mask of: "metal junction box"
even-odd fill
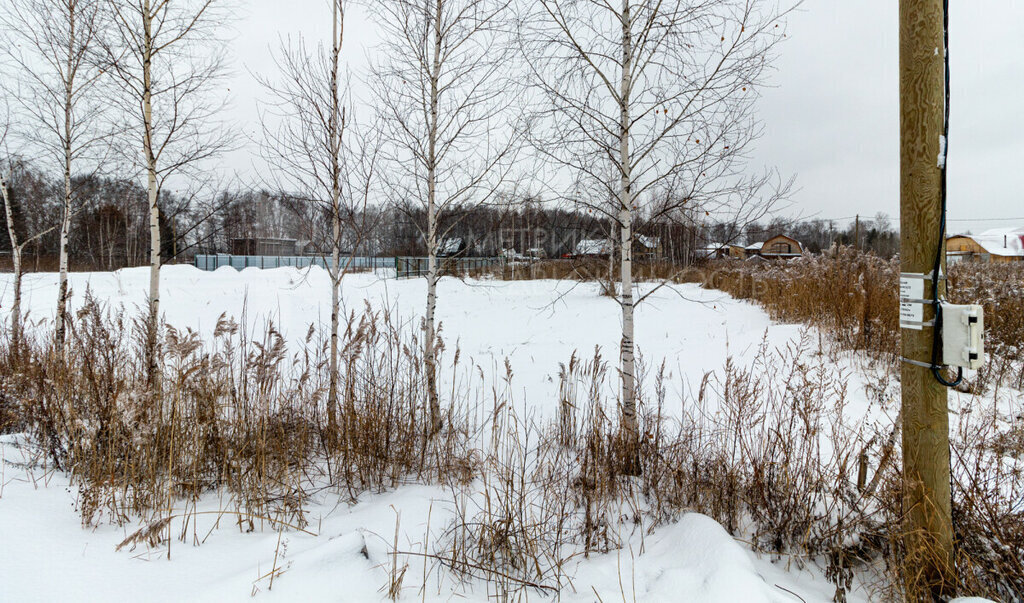
[[[955,305],[943,303],[941,307],[942,317],[942,361],[944,365],[975,370],[981,367],[986,360],[984,350],[984,311],[982,305]]]

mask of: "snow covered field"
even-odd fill
[[[462,281],[446,277],[439,285],[438,317],[450,360],[456,346],[488,375],[503,375],[506,357],[515,372],[514,385],[533,408],[541,412],[554,409],[559,363],[567,362],[574,351],[587,359],[599,345],[605,358],[616,359],[621,333],[621,311],[612,299],[598,295],[598,284],[548,280],[528,281]],[[330,287],[327,273],[316,267],[310,272],[287,268],[263,271],[253,268],[240,272],[225,267],[212,274],[186,266],[165,266],[161,274],[161,311],[170,326],[189,327],[209,337],[222,313],[240,319],[245,316],[251,333],[259,334],[272,322],[298,350],[312,323],[327,331],[330,319]],[[689,284],[662,288],[639,306],[636,320],[637,346],[648,368],[665,361],[675,383],[698,383],[705,372],[720,369],[728,355],[740,362],[753,356],[765,335],[779,346],[799,336],[801,326],[773,324],[758,307],[731,299],[728,295]],[[362,312],[366,301],[375,309],[387,308],[410,327],[419,326],[426,294],[425,279],[389,279],[370,274],[347,275],[343,284],[344,313]],[[141,268],[108,273],[71,273],[72,311],[80,306],[87,290],[114,309],[122,307],[133,316],[145,311],[149,282],[149,270]],[[29,321],[52,320],[56,305],[56,274],[28,274],[24,281],[24,306],[30,310]],[[9,275],[0,275],[0,321],[7,322],[10,303]],[[451,378],[449,372],[441,369],[442,379]],[[641,292],[649,291],[650,285],[641,285]]]
[[[366,495],[352,507],[328,492],[315,495],[308,532],[239,529],[232,516],[217,514],[222,507],[214,494],[203,499],[197,524],[187,525],[187,545],[175,539],[168,549],[114,551],[117,544],[140,526],[82,528],[66,475],[39,470],[16,435],[2,438],[0,474],[0,601],[105,600],[168,600],[239,601],[248,599],[365,601],[385,599],[396,534],[400,565],[409,563],[401,595],[408,600],[486,600],[490,593],[484,583],[466,586],[433,570],[429,561],[415,555],[453,514],[451,493],[440,487],[407,486],[383,495]],[[506,357],[512,366],[515,397],[540,416],[553,414],[557,407],[558,369],[576,351],[585,358],[599,345],[605,358],[616,358],[620,313],[615,301],[599,295],[596,284],[558,281],[493,282],[444,279],[440,286],[438,311],[450,359],[457,342],[465,364],[477,365],[487,379],[501,379]],[[689,514],[676,524],[661,527],[649,534],[637,529],[622,550],[575,561],[567,569],[572,585],[561,597],[571,601],[831,601],[833,590],[817,570],[800,569],[759,557],[705,515]],[[691,284],[658,289],[637,311],[637,346],[649,367],[665,362],[672,375],[668,396],[670,412],[682,389],[697,386],[705,372],[720,370],[729,356],[742,364],[752,358],[764,338],[780,348],[800,337],[801,326],[773,324],[759,308]],[[329,321],[329,288],[327,274],[317,269],[307,273],[291,269],[202,272],[187,266],[168,266],[162,273],[162,310],[169,324],[210,334],[222,313],[245,319],[257,333],[271,320],[297,346],[311,325]],[[397,280],[363,273],[346,277],[343,290],[346,307],[359,313],[366,302],[376,308],[388,307],[411,326],[417,324],[426,292],[424,280]],[[114,273],[72,274],[73,304],[80,305],[87,289],[112,306],[143,308],[149,271],[135,268]],[[56,274],[32,274],[25,278],[25,302],[33,320],[51,320],[56,296]],[[10,275],[0,275],[0,320],[8,321]],[[864,403],[858,378],[849,385],[854,408]],[[866,594],[854,592],[852,600],[863,600]]]

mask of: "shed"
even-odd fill
[[[730,256],[731,254],[730,246],[723,243],[708,243],[708,244],[695,250],[695,255],[701,259],[721,259]]]
[[[790,259],[803,256],[804,251],[802,245],[795,239],[781,234],[773,237],[762,243],[757,246],[756,253],[752,254],[760,256],[766,259]],[[748,250],[754,251],[749,246]]]
[[[612,248],[612,244],[610,240],[606,239],[582,239],[576,244],[574,255],[581,257],[606,257],[610,255]]]
[[[634,240],[634,255],[640,259],[657,260],[661,258],[661,239],[657,237],[637,234]]]
[[[297,240],[285,238],[252,237],[231,239],[231,255],[244,256],[294,256],[297,252]]]
[[[991,229],[978,235],[965,234],[952,236],[947,238],[947,258],[950,263],[961,261],[970,260],[997,263],[1024,261],[1024,228],[1017,228]]]
[[[450,257],[460,254],[465,251],[467,247],[463,238],[458,238],[454,237],[441,239],[438,245],[437,252],[437,257]]]

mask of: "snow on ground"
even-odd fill
[[[541,411],[554,408],[559,363],[567,362],[574,351],[587,360],[598,345],[605,359],[615,361],[621,335],[621,312],[614,300],[598,295],[598,284],[548,280],[505,282],[444,278],[439,285],[438,317],[450,359],[456,346],[486,373],[504,374],[504,360],[508,358],[515,373],[516,394]],[[252,333],[260,333],[270,321],[299,348],[312,322],[326,331],[330,320],[330,287],[327,272],[317,267],[308,272],[289,268],[262,271],[253,267],[242,272],[225,267],[212,273],[185,266],[165,266],[161,274],[161,311],[168,323],[178,328],[189,327],[209,336],[222,312],[239,319],[245,314]],[[635,326],[638,349],[650,368],[665,360],[675,382],[698,383],[705,372],[720,369],[729,354],[740,363],[753,357],[767,330],[770,341],[783,345],[800,334],[800,326],[773,324],[760,308],[732,299],[720,292],[690,284],[661,288],[638,307]],[[348,311],[362,312],[366,301],[377,310],[386,307],[411,326],[419,325],[426,296],[426,279],[390,279],[371,274],[352,274],[343,281],[343,302]],[[136,315],[144,311],[149,287],[149,269],[139,268],[107,273],[71,273],[72,307],[80,307],[87,289],[97,298]],[[30,310],[30,320],[53,320],[56,305],[57,275],[45,273],[25,275],[23,305]],[[7,322],[11,302],[10,275],[0,275],[0,321]],[[442,379],[450,378],[449,371],[441,370]],[[651,285],[641,285],[640,292],[649,291]]]
[[[425,551],[424,536],[437,533],[453,515],[451,493],[435,487],[409,486],[381,495],[367,495],[352,507],[325,493],[310,505],[311,532],[241,531],[214,495],[204,499],[187,543],[171,542],[169,562],[164,549],[115,552],[116,545],[139,526],[82,528],[67,477],[35,468],[16,436],[0,438],[0,535],[0,601],[111,600],[241,601],[251,598],[287,601],[323,600],[356,601],[385,599],[391,558],[389,554],[399,521],[398,549],[413,553]],[[615,301],[599,295],[595,284],[558,281],[462,281],[446,278],[440,284],[438,312],[450,355],[455,345],[487,374],[500,379],[507,357],[514,371],[515,396],[541,415],[555,412],[559,362],[567,362],[574,350],[587,359],[599,345],[605,358],[615,362],[621,313]],[[581,560],[569,569],[573,587],[561,597],[569,601],[829,601],[834,590],[817,571],[788,568],[758,557],[706,516],[691,514],[648,535],[639,530],[622,550]],[[693,284],[660,288],[637,310],[637,343],[649,367],[666,360],[676,390],[697,384],[706,371],[720,370],[728,355],[741,363],[752,358],[766,333],[772,345],[783,346],[799,337],[800,326],[773,324],[759,308]],[[162,273],[162,311],[169,324],[211,334],[220,314],[242,317],[258,332],[271,320],[297,346],[312,323],[328,323],[330,291],[326,272],[289,269],[203,272],[187,266],[167,266]],[[388,307],[411,326],[418,324],[425,295],[425,280],[399,280],[361,273],[345,278],[343,295],[347,308],[361,311],[366,301],[377,309]],[[110,273],[71,274],[74,306],[79,306],[87,289],[112,306],[141,311],[147,295],[148,269],[131,269]],[[435,572],[422,557],[401,557],[409,565],[402,593],[408,600],[487,600],[486,584],[467,590]],[[35,274],[25,277],[25,305],[35,320],[53,320],[57,275]],[[0,321],[7,321],[11,299],[9,275],[0,275]],[[285,570],[270,585],[274,567]]]
[[[312,535],[293,531],[280,533],[257,525],[254,532],[239,528],[231,515],[219,515],[219,501],[210,496],[199,506],[196,524],[190,524],[186,543],[171,541],[169,561],[166,548],[115,551],[116,546],[138,526],[82,528],[66,476],[23,468],[28,460],[16,437],[4,436],[0,441],[4,469],[0,494],[0,601],[249,601],[386,601],[396,523],[400,531],[398,550],[415,554],[424,551],[424,534],[435,536],[453,515],[450,493],[439,487],[407,486],[383,495],[366,495],[353,507],[326,496],[310,508]],[[832,588],[816,570],[791,571],[758,557],[728,535],[717,522],[695,512],[648,535],[634,533],[625,549],[591,557],[569,568],[572,587],[561,594],[562,601],[684,601],[720,603],[799,602],[789,591],[808,601],[831,601]],[[486,601],[495,593],[480,581],[466,587],[437,572],[433,563],[422,557],[399,555],[399,567],[409,563],[402,589],[403,600]],[[181,523],[175,520],[174,534],[181,533]]]

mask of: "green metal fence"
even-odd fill
[[[505,262],[504,258],[498,257],[461,257],[457,258],[445,257],[438,259],[441,274],[455,276],[467,276],[472,273],[484,271],[490,269],[503,267]],[[395,257],[394,263],[397,278],[423,277],[427,275],[429,270],[429,257]]]

